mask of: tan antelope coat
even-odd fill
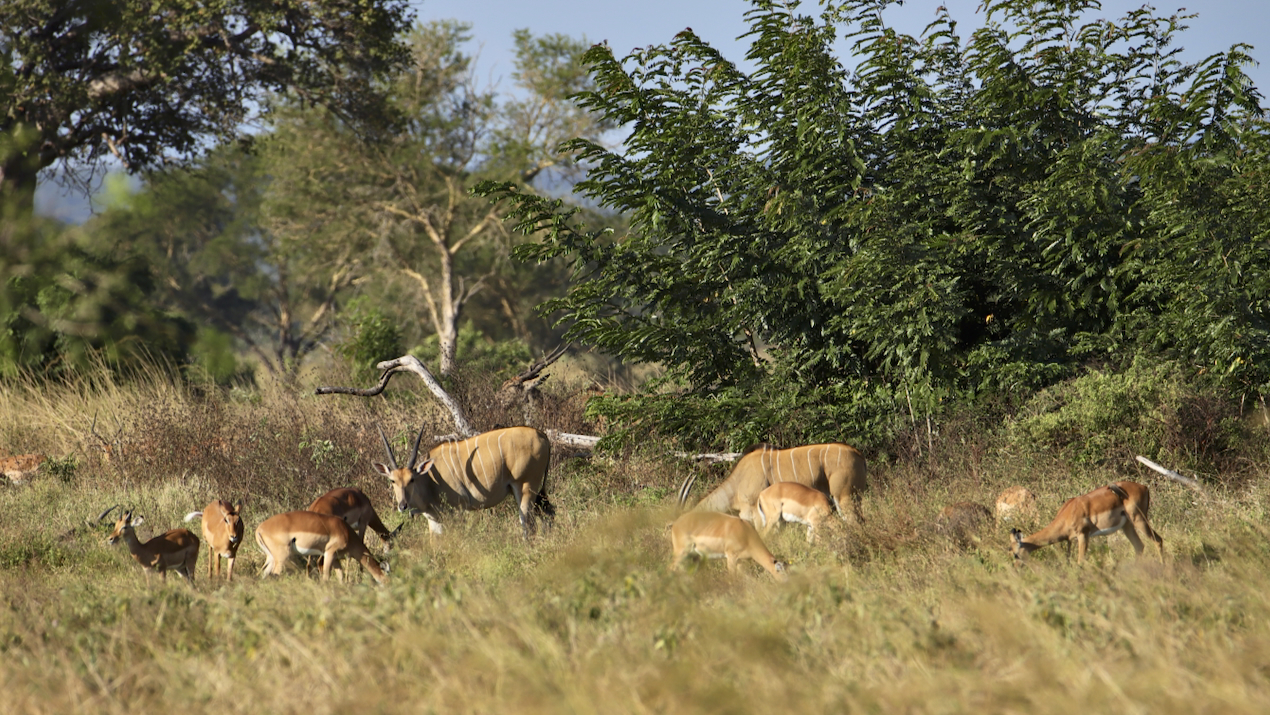
[[[695,506],[696,510],[725,512],[734,511],[749,522],[754,520],[754,510],[760,493],[771,484],[788,481],[811,487],[827,495],[845,519],[844,508],[849,501],[857,523],[863,523],[860,501],[862,492],[867,488],[867,468],[864,456],[853,447],[839,442],[779,449],[763,444],[752,447],[742,456],[726,479]],[[691,486],[690,482],[684,485],[684,495]]]
[[[375,469],[393,481],[393,493],[399,511],[416,511],[425,514],[433,533],[441,533],[440,511],[445,507],[479,510],[496,506],[509,496],[515,499],[519,508],[522,527],[527,535],[535,529],[533,510],[549,518],[555,511],[546,497],[545,482],[551,455],[551,445],[545,434],[534,428],[521,426],[494,430],[463,440],[444,442],[430,449],[427,460],[416,463],[420,434],[416,441],[415,450],[406,466],[399,468],[379,463],[374,464]],[[389,449],[390,460],[395,460]]]

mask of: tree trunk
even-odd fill
[[[20,151],[0,164],[0,215],[17,219],[28,219],[34,215],[34,200],[39,170],[39,156],[23,155]]]
[[[458,322],[461,310],[461,296],[456,296],[454,288],[453,265],[453,258],[446,246],[439,246],[441,257],[441,284],[442,312],[441,319],[436,328],[439,342],[440,374],[447,377],[452,374],[455,364],[457,345]]]

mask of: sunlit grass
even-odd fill
[[[554,467],[548,482],[560,511],[554,527],[526,544],[510,504],[489,511],[448,515],[445,535],[431,537],[421,519],[408,524],[391,554],[390,584],[381,588],[352,569],[354,583],[320,582],[294,567],[284,577],[261,580],[253,527],[271,513],[293,508],[284,489],[248,505],[248,533],[232,585],[207,581],[204,550],[193,590],[176,577],[147,590],[139,566],[86,520],[113,503],[133,504],[147,516],[142,538],[176,526],[217,488],[216,475],[184,474],[158,464],[148,477],[120,479],[109,464],[84,463],[69,480],[41,477],[26,487],[0,489],[0,684],[5,713],[206,711],[256,713],[426,712],[729,713],[747,712],[920,713],[996,712],[1261,713],[1270,701],[1270,500],[1259,482],[1202,496],[1142,475],[1152,488],[1152,522],[1165,538],[1167,560],[1137,559],[1123,536],[1095,540],[1084,566],[1067,562],[1060,547],[1041,550],[1021,569],[1011,563],[1003,527],[987,524],[964,549],[929,528],[943,504],[971,499],[987,505],[1006,484],[1023,483],[1036,491],[1050,516],[1064,498],[1123,475],[1089,469],[1076,473],[996,454],[970,470],[876,466],[862,527],[835,522],[809,547],[802,528],[786,526],[767,540],[771,550],[791,563],[791,580],[781,585],[748,561],[733,575],[718,560],[670,570],[671,494],[687,466],[640,457],[567,461]],[[78,406],[23,407],[11,394],[4,404],[44,414],[81,412],[102,397],[89,393]],[[370,480],[365,485],[390,528],[402,517],[387,511],[386,487]],[[61,427],[38,422],[29,429],[32,441],[55,442]],[[278,410],[279,396],[241,409]]]

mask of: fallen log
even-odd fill
[[[1166,477],[1171,480],[1199,492],[1203,491],[1202,485],[1197,480],[1183,476],[1180,474],[1166,468],[1143,456],[1140,455],[1135,458],[1141,463]]]

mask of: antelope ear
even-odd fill
[[[414,468],[414,473],[421,475],[427,474],[432,468],[435,461],[429,458],[416,465]]]
[[[392,470],[385,464],[378,462],[373,462],[372,465],[376,471],[390,479],[392,478]]]
[[[129,523],[133,527],[141,525],[144,521],[144,516],[137,516],[139,517],[132,518]]]

